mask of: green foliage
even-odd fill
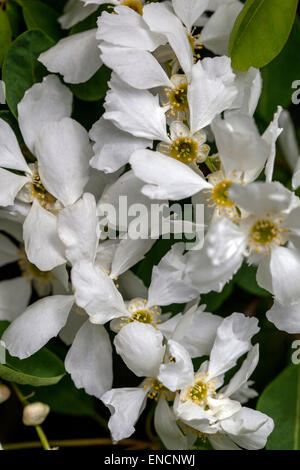
[[[201,295],[201,304],[206,304],[206,311],[210,312],[214,312],[219,309],[222,305],[231,295],[233,291],[233,285],[234,285],[233,281],[231,281],[224,286],[223,290],[219,293],[215,292],[211,292],[207,294]]]
[[[2,379],[20,384],[28,384],[34,386],[41,386],[50,385],[58,383],[65,374],[64,366],[61,360],[50,351],[45,348],[43,348],[33,355],[26,359],[21,360],[15,357],[13,357],[6,351],[6,364],[0,364],[0,376]],[[0,321],[0,337],[2,336],[9,323],[5,321]]]
[[[271,120],[278,105],[282,105],[284,108],[288,108],[291,103],[293,93],[292,84],[295,81],[300,79],[300,60],[295,60],[298,55],[300,47],[300,19],[297,17],[290,36],[286,45],[281,53],[272,62],[262,69],[263,87],[262,93],[257,110],[260,116],[262,116],[266,122]]]
[[[0,8],[0,68],[2,65],[3,61],[10,46],[12,35],[12,33],[9,19],[7,13]]]
[[[56,41],[60,39],[64,35],[57,20],[60,14],[52,8],[41,2],[32,0],[24,0],[22,3],[23,13],[24,19],[28,30],[40,30],[47,36],[51,39]]]
[[[290,34],[295,18],[298,0],[285,0],[283,7],[282,0],[248,0],[236,21],[230,37],[229,50],[229,54],[232,59],[232,64],[235,69],[242,71],[247,71],[251,66],[261,68],[273,60],[280,52],[283,48]]]
[[[246,263],[244,263],[236,275],[234,279],[235,283],[240,287],[253,295],[261,297],[268,297],[271,295],[267,291],[258,286],[256,279],[257,268],[253,266],[250,266]]]
[[[86,416],[95,417],[96,414],[94,405],[94,401],[92,397],[88,395],[82,390],[77,389],[69,376],[65,376],[58,384],[39,388],[34,391],[34,399],[48,404],[52,411],[61,414],[77,416]],[[31,387],[26,386],[21,388],[24,395],[29,395],[32,391]]]
[[[37,59],[42,52],[54,45],[54,42],[40,31],[31,30],[24,33],[17,38],[12,45],[9,50],[3,65],[3,69],[2,76],[6,86],[6,98],[8,106],[15,117],[17,117],[17,105],[24,95],[25,91],[35,83],[41,81],[43,77],[49,73],[45,68]]]
[[[84,83],[73,85],[69,85],[71,90],[77,98],[86,101],[97,101],[105,96],[108,89],[108,85],[107,83],[110,77],[111,72],[107,67],[103,65],[94,75],[91,79]]]
[[[300,450],[300,365],[290,365],[272,382],[267,387],[262,394],[258,402],[257,409],[273,418],[275,425],[274,431],[268,439],[267,450]]]

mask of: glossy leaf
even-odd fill
[[[232,59],[232,66],[236,69],[242,71],[246,71],[251,67],[261,68],[270,62],[280,53],[289,37],[295,18],[298,0],[284,0],[284,6],[282,0],[248,0],[237,19],[231,34],[229,46],[229,54]]]
[[[300,365],[291,365],[284,370],[263,392],[258,402],[257,409],[273,418],[275,425],[274,431],[269,437],[267,445],[267,449],[272,450],[300,450]]]
[[[51,39],[57,41],[63,36],[63,32],[57,20],[60,14],[52,8],[45,4],[38,1],[31,0],[27,0],[23,2],[23,14],[26,25],[29,30],[40,30]]]
[[[35,83],[41,81],[43,77],[49,73],[45,68],[37,59],[40,54],[54,45],[54,42],[40,31],[27,31],[17,38],[12,45],[9,50],[3,65],[3,74],[2,76],[6,86],[6,97],[7,103],[12,113],[17,117],[17,105],[24,95],[25,91]]]
[[[43,348],[33,355],[26,359],[21,360],[15,357],[12,357],[6,350],[5,364],[0,363],[0,376],[2,379],[20,384],[26,384],[34,386],[39,386],[52,385],[58,383],[65,374],[65,371],[63,363],[58,357],[46,348]],[[0,321],[0,337],[2,336],[9,323],[5,321]]]
[[[69,85],[71,90],[77,98],[86,101],[96,101],[104,97],[108,89],[107,83],[110,78],[111,71],[105,66],[102,66],[87,82],[79,84],[73,85]]]

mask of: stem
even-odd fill
[[[50,441],[51,447],[76,447],[99,446],[112,446],[113,444],[110,438],[91,438],[89,439],[80,439],[62,440],[58,440]],[[31,442],[23,442],[19,443],[3,444],[4,450],[18,450],[23,449],[38,448],[42,447],[42,443],[37,441]],[[152,448],[152,444],[146,441],[142,441],[131,439],[125,439],[120,441],[118,445],[129,447],[137,449],[141,449]]]
[[[35,428],[37,433],[40,440],[41,446],[42,446],[44,450],[51,450],[51,448],[47,438],[41,426],[36,424]],[[11,383],[11,386],[22,405],[25,406],[29,404],[30,402],[26,399],[28,398],[23,396],[23,395],[15,383]]]

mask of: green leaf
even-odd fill
[[[257,409],[273,418],[275,425],[274,431],[269,437],[267,445],[267,450],[300,450],[300,365],[290,365],[270,384],[266,387],[259,400],[257,405]]]
[[[57,11],[45,4],[38,1],[30,0],[23,0],[23,14],[26,25],[29,30],[39,30],[41,31],[50,38],[56,41],[62,38],[63,32],[57,20],[60,15]]]
[[[110,78],[111,71],[107,67],[103,65],[94,75],[91,79],[84,83],[73,85],[69,85],[71,90],[77,98],[86,101],[97,101],[105,96],[108,89],[107,83]]]
[[[273,117],[278,105],[288,108],[292,101],[293,94],[296,90],[292,89],[292,85],[295,81],[300,79],[300,61],[295,59],[298,55],[300,47],[300,19],[297,17],[290,36],[282,52],[269,64],[261,70],[263,82],[263,88],[257,111],[259,116],[263,117],[266,122],[269,122]]]
[[[0,8],[0,67],[1,67],[7,52],[10,46],[12,37],[12,33],[10,24],[9,19],[6,12],[4,11]]]
[[[102,12],[102,11],[107,10],[107,5],[101,5],[95,12],[91,14],[86,18],[75,25],[70,29],[70,33],[69,34],[71,35],[86,31],[97,27],[97,21]]]
[[[23,30],[22,28],[24,27],[23,21],[22,10],[20,6],[16,3],[12,1],[10,1],[6,3],[6,10],[5,10],[9,20],[12,31],[12,34],[14,38],[15,38],[21,34]]]
[[[231,34],[229,46],[229,54],[232,59],[232,67],[241,71],[247,71],[251,66],[261,68],[270,62],[280,53],[289,37],[295,18],[297,8],[298,0],[285,0],[283,5],[282,0],[248,0],[237,19]]]
[[[17,117],[17,105],[24,95],[25,91],[35,83],[41,81],[43,77],[48,73],[44,66],[37,60],[38,56],[43,52],[54,45],[54,42],[51,40],[40,31],[27,31],[16,39],[10,48],[4,61],[2,77],[6,87],[6,99],[9,107],[14,116]]]
[[[94,405],[94,401],[92,397],[88,395],[82,390],[77,389],[69,376],[65,376],[58,384],[47,387],[38,388],[35,391],[34,399],[47,403],[54,412],[61,414],[77,416],[89,416],[94,417],[96,413]],[[31,387],[26,386],[22,387],[22,391],[25,395],[29,395],[32,391]]]
[[[43,386],[57,384],[65,374],[64,366],[62,361],[50,351],[45,348],[43,348],[33,355],[26,359],[21,360],[15,357],[13,357],[6,351],[6,364],[0,364],[0,376],[2,379],[20,384],[26,384],[34,386]],[[9,324],[9,323],[5,321],[0,321],[0,338]]]
[[[247,265],[247,263],[244,263],[234,278],[235,283],[240,287],[246,291],[256,296],[264,297],[268,297],[271,295],[267,291],[263,289],[257,284],[256,277],[257,267]]]

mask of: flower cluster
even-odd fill
[[[0,319],[11,322],[2,338],[10,354],[23,359],[34,354],[57,335],[69,347],[64,366],[77,387],[100,399],[110,410],[109,428],[114,442],[132,436],[135,425],[149,400],[155,405],[154,424],[157,434],[167,449],[190,449],[198,439],[208,440],[214,449],[261,449],[274,428],[271,417],[243,405],[257,394],[250,379],[259,359],[259,344],[252,345],[252,338],[259,330],[258,321],[238,312],[224,318],[205,311],[205,305],[200,305],[200,294],[222,291],[244,262],[257,266],[257,283],[274,296],[274,303],[266,317],[280,329],[292,333],[300,333],[300,202],[295,193],[272,179],[276,152],[276,142],[282,131],[278,121],[288,118],[280,107],[262,136],[253,118],[262,88],[260,72],[252,67],[247,73],[233,70],[227,52],[231,29],[243,6],[238,0],[177,0],[149,3],[138,0],[115,0],[112,7],[98,18],[98,28],[67,36],[38,57],[51,74],[28,89],[18,105],[19,137],[5,119],[0,119],[0,181],[1,265],[18,262],[22,276],[0,282]],[[205,235],[203,248],[185,252],[183,243],[175,243],[152,270],[151,282],[148,289],[131,268],[141,261],[156,241],[148,238],[136,240],[120,235],[125,230],[120,220],[116,228],[120,236],[113,240],[104,238],[112,223],[103,209],[107,202],[118,208],[119,197],[125,195],[130,201],[150,207],[154,201],[181,201],[191,197],[193,206],[204,205]],[[104,105],[105,112],[88,133],[72,116],[72,92],[55,74],[72,84],[87,82],[103,64],[112,70]],[[60,21],[64,29],[74,25],[106,2],[101,0],[69,0]],[[113,353],[118,354],[131,372],[142,379],[137,387],[113,388]],[[185,305],[179,314],[166,313],[166,307],[176,303]],[[31,303],[32,287],[39,299]],[[293,182],[296,190],[298,174],[296,170]]]

